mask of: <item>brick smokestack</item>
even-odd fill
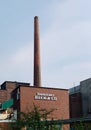
[[[38,16],[35,16],[34,19],[34,86],[37,87],[41,87],[41,71],[40,68],[41,70],[40,63],[40,42],[39,29],[39,21]]]

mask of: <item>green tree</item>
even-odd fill
[[[47,125],[46,126],[47,120],[48,115],[52,113],[54,110],[55,109],[53,109],[49,111],[45,110],[47,109],[42,109],[34,104],[33,106],[33,110],[30,112],[25,112],[27,113],[23,112],[18,113],[18,117],[20,117],[16,120],[15,121],[15,122],[11,124],[11,128],[14,129],[14,128],[18,130],[20,130],[25,127],[28,129],[26,130],[49,130],[50,127]],[[51,129],[52,130],[57,130],[56,127],[56,126]]]

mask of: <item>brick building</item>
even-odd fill
[[[52,114],[51,112],[47,119],[50,120],[52,119],[57,120],[62,120],[69,119],[69,93],[67,89],[51,88],[44,87],[40,87],[30,86],[20,85],[20,86],[13,90],[11,94],[11,98],[12,98],[14,102],[13,107],[14,111],[20,112],[18,111],[24,112],[28,112],[33,110],[34,105],[40,107],[40,109],[50,111],[52,110]],[[63,126],[63,127],[65,130],[69,130],[69,126],[70,125],[66,124],[64,125]]]
[[[14,81],[16,82],[10,81],[5,81],[2,85],[1,83],[0,94],[0,103],[1,103],[7,100],[11,99],[11,92],[20,85],[27,85],[25,86],[29,85],[28,86],[31,84],[27,83],[18,82]]]
[[[33,104],[37,105],[35,106],[40,106],[40,108],[48,110],[52,110],[53,108],[53,114],[52,112],[49,118],[52,119],[52,118],[55,119],[69,119],[69,97],[68,99],[69,95],[68,90],[64,89],[51,88],[41,87],[23,86],[21,86],[12,91],[12,97],[14,101],[14,105],[13,106],[14,110],[21,111],[23,111],[24,112],[29,110],[30,112],[33,108]]]
[[[2,103],[4,101],[8,100],[12,98],[14,102],[13,103],[13,110],[17,111],[17,112],[21,111],[25,112],[28,111],[26,110],[31,111],[34,103],[37,107],[38,106],[43,109],[50,110],[48,111],[53,110],[53,112],[49,115],[48,119],[69,119],[69,93],[67,89],[52,88],[42,87],[41,86],[41,76],[40,59],[40,47],[39,30],[38,18],[39,17],[35,16],[34,21],[34,85],[32,86],[31,87],[29,83],[11,82],[7,81],[5,82],[1,85],[0,96],[0,102]],[[68,125],[66,126],[65,124],[65,130],[68,130],[69,126]]]
[[[39,17],[35,16],[34,21],[34,82],[33,86],[29,86],[31,85],[28,83],[15,82],[7,81],[2,84],[1,83],[0,96],[0,110],[2,111],[2,104],[4,105],[4,102],[9,103],[11,102],[5,102],[12,98],[14,102],[13,105],[13,110],[18,111],[16,112],[21,111],[25,112],[28,111],[26,110],[31,111],[33,107],[33,102],[36,106],[40,106],[43,109],[49,110],[53,109],[54,110],[48,118],[49,119],[62,119],[62,120],[71,118],[82,117],[85,115],[85,117],[91,117],[91,78],[80,82],[80,85],[72,88],[69,91],[66,89],[53,88],[41,87],[41,78],[40,51],[40,47],[39,28],[39,23],[38,18]],[[68,127],[67,129],[64,130],[68,130]],[[69,115],[70,112],[70,117]],[[5,109],[4,107],[3,108]]]

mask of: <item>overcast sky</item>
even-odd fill
[[[5,81],[13,81],[28,82],[33,84],[33,61],[34,27],[34,16],[39,16],[40,30],[40,34],[41,56],[41,62],[42,82],[42,86],[50,87],[65,88],[70,88],[76,85],[79,85],[80,81],[84,80],[91,77],[91,0],[1,0],[0,3],[0,83],[3,83]]]

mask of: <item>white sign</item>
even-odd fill
[[[34,100],[49,100],[56,101],[57,99],[57,98],[54,94],[42,93],[37,92],[34,98],[36,99]]]

